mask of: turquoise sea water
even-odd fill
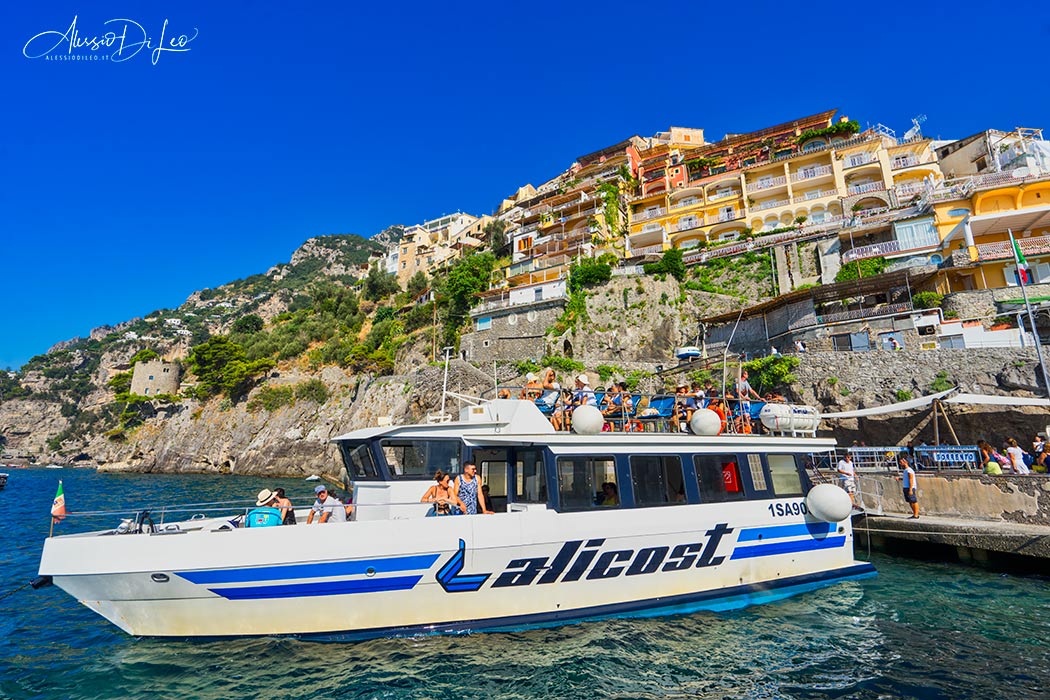
[[[844,583],[779,602],[732,612],[586,623],[551,630],[328,643],[272,638],[208,642],[141,640],[129,637],[55,588],[19,591],[0,601],[0,698],[146,699],[325,698],[845,698],[991,698],[1050,698],[1050,579],[1001,575],[953,565],[874,557],[879,576],[864,581]],[[6,490],[0,491],[0,597],[34,577],[58,478],[63,478],[68,506],[72,511],[247,498],[263,487],[284,486],[297,505],[308,501],[311,483],[235,477],[140,475],[99,475],[85,470],[13,470]]]

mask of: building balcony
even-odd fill
[[[829,176],[833,174],[833,168],[830,166],[817,166],[802,169],[796,172],[791,174],[791,182],[802,182],[813,179]]]
[[[763,178],[756,182],[747,184],[747,192],[751,193],[771,189],[784,186],[787,184],[787,176],[775,177]]]
[[[899,200],[906,200],[918,195],[925,193],[926,187],[921,183],[915,182],[917,183],[908,183],[896,186],[895,189],[898,199]]]
[[[907,156],[893,158],[892,169],[897,170],[921,164],[920,158],[912,155]]]
[[[754,206],[752,207],[752,211],[762,211],[788,205],[792,202],[786,198],[781,200],[775,200],[759,202]]]
[[[979,261],[1013,260],[1014,252],[1009,240],[976,245]],[[1039,236],[1028,238],[1018,238],[1017,241],[1022,252],[1026,257],[1031,256],[1050,254],[1050,236]]]
[[[741,194],[740,190],[735,190],[719,193],[717,192],[708,194],[706,200],[708,203],[736,198],[740,198]]]
[[[704,225],[704,221],[703,217],[696,216],[698,217],[692,217],[685,220],[681,220],[673,226],[673,230],[677,232],[681,232],[695,229]]]
[[[639,247],[631,246],[631,257],[639,257],[647,255],[661,255],[664,250],[664,244],[657,244],[655,245],[643,246]]]
[[[838,192],[834,189],[828,190],[813,190],[793,197],[792,202],[795,203],[804,203],[827,197],[837,196]]]
[[[870,318],[881,316],[912,312],[914,308],[911,302],[900,302],[902,303],[881,304],[867,308],[817,315],[817,324],[826,324]]]
[[[743,218],[745,216],[745,212],[741,209],[739,210],[735,210],[728,212],[719,212],[718,217],[718,222],[728,222]]]
[[[679,209],[689,207],[702,205],[703,203],[702,199],[698,197],[694,197],[692,198],[687,198],[673,202],[668,207],[669,210]]]
[[[878,163],[878,159],[872,154],[867,153],[861,154],[852,155],[844,159],[843,165],[844,169],[849,169],[863,166],[875,163]]]
[[[665,215],[668,210],[664,207],[658,207],[656,208],[632,213],[632,217],[634,221],[643,221]]]
[[[847,190],[850,195],[862,194],[871,192],[882,191],[886,190],[884,183],[878,182],[867,183],[856,185],[848,185]]]
[[[934,235],[924,239],[907,241],[894,240],[858,247],[845,252],[842,256],[843,263],[851,262],[862,259],[877,257],[899,255],[937,247],[941,244],[938,236]]]

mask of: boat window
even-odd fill
[[[779,496],[801,495],[803,491],[801,480],[794,455],[767,455],[767,461],[769,466],[774,493]]]
[[[681,459],[677,456],[658,456],[636,455],[630,457],[630,469],[635,506],[655,506],[685,502],[684,480]]]
[[[493,511],[500,512],[506,510],[507,492],[507,462],[503,460],[481,460],[478,465],[481,483],[488,488],[488,495],[492,502],[488,505]],[[474,458],[477,459],[477,451]]]
[[[748,454],[747,459],[753,487],[755,491],[765,491],[769,489],[767,482],[760,455],[756,454]]]
[[[546,475],[542,453],[536,450],[519,450],[517,454],[516,471],[516,485],[517,489],[515,498],[516,502],[533,503],[547,503],[548,498],[547,493]]]
[[[370,479],[380,479],[381,477],[368,443],[354,443],[342,442],[340,446],[345,467],[350,478],[355,480]]]
[[[736,455],[694,455],[694,463],[701,499],[705,503],[738,500],[745,499]]]
[[[382,441],[381,444],[391,477],[395,479],[430,479],[438,469],[456,475],[461,469],[460,449],[462,444],[458,441],[444,440],[405,440],[391,439]]]
[[[558,480],[562,510],[578,510],[616,507],[620,506],[619,491],[615,471],[615,462],[613,457],[558,457]]]

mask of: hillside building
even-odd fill
[[[152,397],[161,394],[178,394],[180,384],[179,365],[158,358],[150,360],[138,362],[134,365],[130,392],[136,395]]]

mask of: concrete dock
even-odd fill
[[[855,549],[861,552],[870,549],[896,555],[953,560],[968,564],[1026,573],[1040,573],[1050,575],[1050,527],[997,521],[931,516],[923,516],[916,520],[904,515],[877,516],[863,515],[854,519]]]
[[[903,556],[942,559],[1020,573],[1050,574],[1050,476],[988,475],[963,472],[919,472],[917,484],[921,517],[914,520],[901,492],[901,486],[894,473],[858,473],[858,496],[866,512],[854,518],[854,544],[858,552],[873,550]]]

